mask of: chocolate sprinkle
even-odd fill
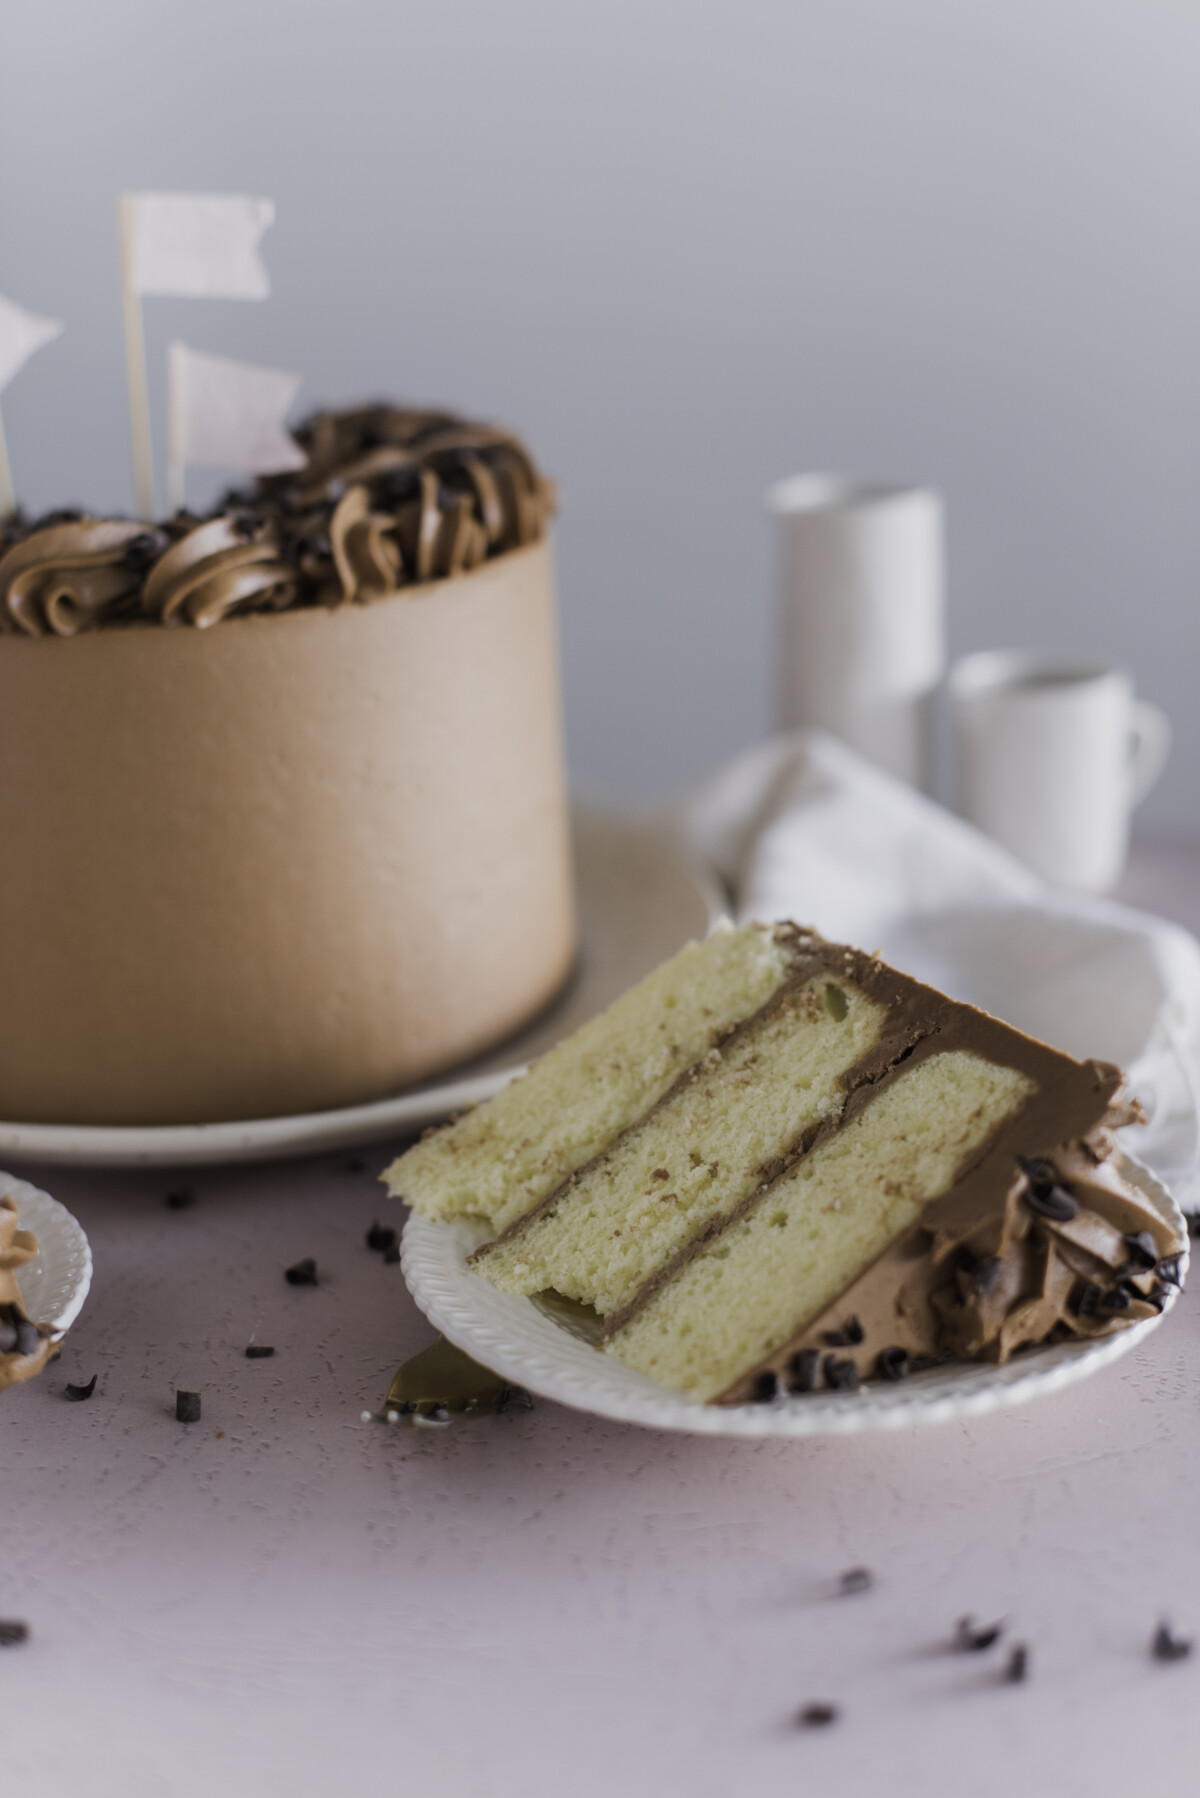
[[[306,1257],[285,1270],[285,1280],[292,1286],[314,1286],[318,1283],[317,1266],[314,1258]]]
[[[1027,1679],[1029,1671],[1029,1650],[1026,1644],[1017,1644],[1012,1647],[1003,1677],[1007,1683],[1022,1683]]]
[[[526,1389],[517,1385],[506,1385],[495,1410],[500,1414],[518,1411],[531,1411],[534,1407],[534,1399]]]
[[[1157,1248],[1153,1237],[1149,1231],[1141,1231],[1134,1234],[1128,1234],[1123,1239],[1126,1247],[1129,1251],[1132,1265],[1142,1271],[1148,1271],[1156,1267],[1158,1259]]]
[[[1024,1196],[1026,1202],[1033,1211],[1051,1221],[1068,1223],[1078,1214],[1078,1202],[1063,1186],[1057,1185],[1044,1189],[1031,1184]]]
[[[856,1595],[870,1590],[874,1583],[874,1576],[868,1568],[859,1566],[844,1571],[839,1577],[839,1593],[844,1596]]]
[[[788,1391],[794,1394],[811,1393],[818,1388],[820,1381],[820,1371],[821,1359],[819,1351],[815,1349],[807,1349],[796,1352],[790,1359],[788,1365]]]
[[[167,1208],[175,1211],[179,1211],[190,1208],[196,1204],[196,1193],[189,1189],[181,1189],[167,1194],[165,1201]]]
[[[1093,1283],[1084,1283],[1072,1297],[1072,1308],[1077,1316],[1086,1317],[1095,1315],[1102,1296],[1100,1287]]]
[[[382,1253],[393,1247],[397,1241],[397,1233],[394,1228],[382,1224],[377,1220],[372,1223],[365,1237],[366,1246],[371,1250]]]
[[[860,1320],[855,1316],[850,1316],[839,1328],[823,1333],[822,1340],[830,1348],[860,1345],[864,1339],[864,1332]]]
[[[201,1397],[199,1393],[176,1390],[175,1412],[176,1420],[185,1423],[198,1422],[201,1417]]]
[[[973,1616],[967,1615],[958,1620],[953,1640],[953,1646],[956,1652],[976,1653],[985,1651],[994,1645],[1002,1635],[1004,1626],[1001,1622],[980,1628],[976,1628]]]
[[[85,1401],[91,1398],[95,1390],[98,1377],[94,1374],[88,1383],[80,1385],[68,1383],[65,1388],[65,1397],[69,1400],[77,1402]]]
[[[815,1702],[804,1705],[796,1714],[796,1723],[801,1728],[819,1728],[829,1726],[838,1720],[839,1712],[835,1705],[824,1702]]]
[[[910,1359],[909,1352],[901,1346],[892,1346],[882,1350],[876,1358],[875,1371],[878,1378],[890,1382],[899,1382],[908,1377],[910,1370]]]
[[[249,1344],[245,1350],[245,1357],[251,1359],[268,1358],[274,1356],[275,1350],[273,1346],[256,1344]]]
[[[1193,1646],[1192,1639],[1175,1636],[1168,1622],[1164,1621],[1158,1625],[1153,1638],[1151,1651],[1153,1658],[1161,1662],[1175,1662],[1186,1658],[1191,1654]]]
[[[836,1391],[856,1391],[860,1382],[857,1367],[853,1359],[839,1359],[831,1354],[825,1357],[824,1370],[826,1383],[829,1388]]]
[[[30,1632],[28,1624],[17,1620],[1,1619],[0,1624],[0,1646],[12,1646],[22,1644],[28,1640]]]

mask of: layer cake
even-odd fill
[[[599,1315],[604,1351],[670,1387],[719,1403],[900,1377],[929,1359],[1006,1359],[1021,1349],[1064,1336],[1090,1337],[1155,1314],[1185,1245],[1116,1168],[1114,1130],[1139,1116],[1112,1065],[1077,1061],[862,954],[792,925],[750,926],[687,947],[492,1101],[425,1139],[387,1171],[388,1188],[431,1218],[475,1218],[490,1235],[472,1259],[479,1274],[510,1293],[562,1297]]]
[[[6,872],[0,887],[0,964],[8,1025],[0,1043],[0,1117],[49,1123],[159,1125],[301,1112],[365,1102],[465,1060],[517,1029],[553,995],[572,965],[575,931],[562,748],[550,525],[554,492],[512,435],[440,414],[376,407],[320,416],[298,434],[310,461],[297,475],[268,479],[202,519],[183,514],[160,527],[66,513],[11,525],[0,547],[0,829]]]

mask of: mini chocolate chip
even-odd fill
[[[772,1370],[765,1370],[758,1373],[754,1378],[751,1395],[751,1402],[770,1402],[776,1398],[778,1390],[778,1377]]]
[[[28,1640],[30,1632],[28,1624],[22,1621],[7,1619],[0,1619],[0,1646],[12,1646],[22,1644]]]
[[[165,1202],[167,1207],[175,1211],[180,1211],[194,1206],[196,1202],[196,1193],[189,1189],[181,1189],[167,1194]]]
[[[838,1328],[823,1333],[822,1340],[829,1347],[857,1346],[864,1341],[864,1332],[858,1316],[851,1316]]]
[[[285,1279],[291,1286],[314,1286],[318,1283],[317,1267],[314,1259],[308,1256],[285,1270]]]
[[[22,1356],[31,1356],[38,1351],[42,1339],[36,1323],[24,1318],[18,1318],[16,1322],[16,1352]]]
[[[1003,1677],[1007,1683],[1022,1683],[1028,1678],[1030,1658],[1028,1646],[1024,1644],[1017,1644],[1012,1647]]]
[[[793,1354],[788,1363],[788,1391],[794,1394],[810,1393],[819,1387],[821,1356],[817,1349],[804,1349]]]
[[[198,1422],[201,1417],[201,1397],[199,1393],[177,1390],[176,1395],[175,1412],[176,1420],[185,1423]]]
[[[249,1344],[244,1351],[246,1358],[255,1359],[272,1357],[275,1352],[274,1346],[255,1344]]]
[[[1098,1309],[1105,1311],[1116,1312],[1129,1309],[1132,1301],[1129,1292],[1120,1286],[1101,1293],[1098,1304]]]
[[[796,1715],[796,1723],[801,1728],[819,1728],[831,1725],[838,1720],[839,1712],[835,1705],[824,1702],[813,1702],[803,1706]]]
[[[1002,1267],[1002,1262],[999,1256],[991,1256],[980,1259],[973,1270],[973,1284],[977,1293],[986,1297],[995,1289]]]
[[[365,1241],[369,1249],[382,1253],[394,1246],[397,1240],[397,1233],[395,1229],[375,1221],[366,1234]]]
[[[1129,1252],[1132,1266],[1147,1272],[1156,1267],[1158,1259],[1157,1246],[1153,1237],[1149,1231],[1142,1231],[1124,1236],[1124,1244]]]
[[[68,1400],[79,1402],[87,1400],[91,1398],[95,1390],[98,1377],[94,1374],[88,1383],[81,1385],[68,1383],[65,1388],[65,1395]]]
[[[0,1321],[0,1354],[12,1353],[16,1348],[18,1338],[16,1324]]]
[[[877,1377],[890,1382],[898,1382],[908,1377],[910,1370],[910,1357],[908,1351],[900,1346],[892,1346],[882,1350],[876,1358],[875,1371]]]
[[[1152,1640],[1152,1654],[1155,1659],[1162,1662],[1173,1662],[1187,1658],[1192,1653],[1193,1641],[1189,1638],[1183,1638],[1175,1636],[1168,1622],[1164,1621],[1159,1624]]]
[[[1069,1222],[1078,1214],[1078,1202],[1062,1185],[1054,1185],[1047,1189],[1035,1186],[1031,1183],[1024,1196],[1026,1202],[1035,1213],[1055,1222]]]
[[[968,1615],[958,1619],[953,1640],[953,1646],[956,1651],[973,1653],[985,1651],[994,1645],[1002,1635],[1004,1627],[1002,1623],[976,1628],[973,1616]]]
[[[1181,1256],[1177,1254],[1166,1258],[1159,1262],[1157,1271],[1160,1281],[1169,1286],[1179,1286],[1181,1282]]]
[[[831,1354],[824,1358],[824,1371],[826,1383],[829,1388],[836,1391],[853,1391],[859,1388],[859,1375],[855,1362],[850,1358],[840,1359]]]
[[[401,1259],[401,1251],[398,1244],[394,1243],[384,1252],[383,1260],[386,1265],[394,1265],[399,1263]]]
[[[839,1577],[839,1592],[844,1596],[857,1595],[870,1589],[874,1583],[874,1577],[869,1569],[859,1566],[844,1571]]]

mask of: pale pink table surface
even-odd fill
[[[186,1177],[25,1170],[78,1213],[95,1247],[94,1293],[48,1376],[0,1399],[0,1615],[29,1620],[29,1644],[0,1651],[3,1790],[108,1798],[379,1793],[411,1798],[807,1797],[1084,1797],[1101,1790],[1200,1793],[1200,1654],[1174,1667],[1152,1663],[1147,1642],[1161,1614],[1200,1634],[1200,1285],[1140,1352],[1083,1385],[1014,1413],[899,1435],[759,1444],[661,1436],[539,1403],[534,1411],[422,1434],[359,1421],[380,1403],[394,1367],[431,1336],[399,1276],[362,1245],[371,1218],[388,1212],[372,1178],[392,1152],[381,1145],[356,1172],[339,1156]],[[1142,844],[1121,896],[1200,926],[1200,845]],[[999,1656],[954,1657],[943,1646],[956,1617],[1008,1618],[1011,1637],[1031,1644],[1032,1679],[1018,1688],[998,1683]],[[816,1698],[840,1705],[840,1722],[820,1734],[791,1726],[797,1705]],[[875,1570],[876,1589],[853,1599],[829,1596],[838,1571],[861,1563]],[[203,1390],[203,1422],[178,1426],[171,1404],[176,1386]],[[281,1270],[310,1254],[324,1274],[318,1290],[288,1288]],[[163,1194],[185,1181],[199,1193],[194,1210],[169,1212]],[[63,1385],[100,1375],[89,1404],[66,1403]],[[250,1337],[276,1345],[274,1360],[246,1361]]]

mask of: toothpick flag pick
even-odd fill
[[[270,296],[269,276],[257,248],[261,237],[274,220],[274,204],[268,199],[237,195],[138,193],[123,196],[129,239],[128,283],[137,295],[261,300]]]
[[[154,513],[153,468],[141,298],[149,296],[263,300],[270,294],[269,278],[258,249],[260,239],[275,217],[271,200],[240,195],[133,193],[121,196],[120,210],[127,363],[129,380],[135,479],[139,512],[149,519]]]
[[[200,353],[177,341],[169,346],[168,418],[169,422],[168,507],[173,514],[184,502],[184,472],[186,465],[235,468],[264,474],[303,467],[306,458],[282,422],[300,386],[300,375]]]
[[[60,322],[32,314],[11,300],[0,295],[0,391],[4,390],[33,354],[59,335],[64,327]],[[15,508],[15,496],[2,419],[0,419],[0,516],[9,516]]]

